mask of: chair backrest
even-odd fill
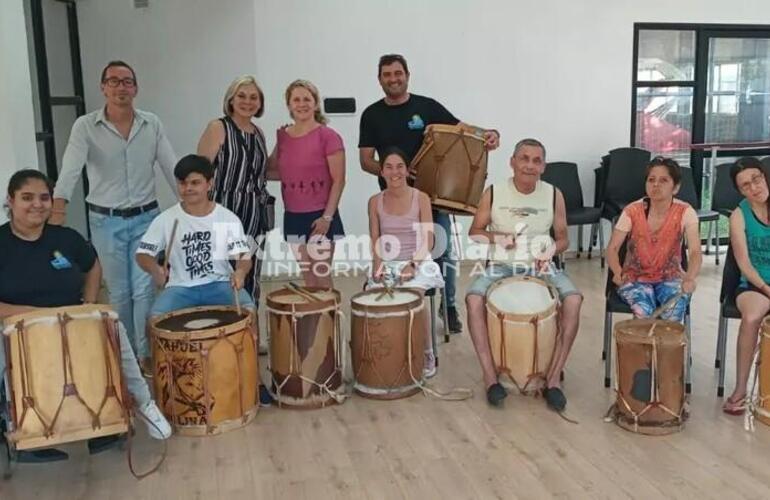
[[[761,161],[762,164],[769,173],[770,171],[770,156],[764,157]]]
[[[607,172],[603,201],[619,211],[627,204],[643,197],[645,193],[646,168],[650,160],[651,155],[649,151],[636,148],[619,148],[609,152],[610,160]]]
[[[696,209],[698,208],[698,200],[692,172],[692,168],[684,167],[680,169],[682,177],[679,191],[675,197],[689,204]]]
[[[731,244],[730,243],[725,259],[720,292],[720,304],[724,304],[728,299],[733,300],[736,289],[740,283],[741,273],[736,261]]]
[[[743,198],[734,186],[730,174],[730,169],[734,163],[725,163],[715,166],[715,173],[716,176],[711,206],[712,210],[724,210],[731,211],[735,209]]]
[[[573,209],[584,207],[582,189],[576,164],[569,162],[551,162],[546,164],[545,169],[541,177],[541,179],[553,185],[559,189],[564,197],[566,210],[569,211]]]

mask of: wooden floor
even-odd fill
[[[248,427],[211,438],[173,437],[168,443],[168,457],[159,472],[138,482],[128,472],[125,454],[117,449],[90,458],[82,443],[65,447],[71,456],[67,462],[42,465],[13,465],[12,478],[0,481],[0,499],[189,499],[454,498],[696,498],[770,498],[770,429],[758,423],[755,432],[744,431],[743,419],[722,414],[716,394],[717,371],[713,369],[718,309],[717,298],[721,273],[708,256],[693,304],[694,375],[690,419],[683,433],[662,437],[635,435],[601,419],[614,397],[604,386],[601,356],[604,275],[597,260],[568,260],[568,271],[585,294],[580,333],[566,371],[565,389],[569,413],[579,424],[570,424],[546,409],[542,399],[509,396],[503,409],[492,409],[485,403],[479,369],[466,331],[440,347],[440,373],[434,380],[436,385],[473,387],[476,396],[464,402],[446,402],[420,396],[393,402],[370,401],[356,396],[339,406],[313,411],[263,409]],[[135,451],[140,468],[154,458],[157,447],[140,428]],[[731,322],[727,387],[732,385],[736,322]],[[360,288],[360,278],[336,282],[347,298]],[[457,295],[461,298],[470,279],[464,277]],[[281,285],[270,282],[268,290]]]

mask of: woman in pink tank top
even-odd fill
[[[394,148],[385,152],[380,160],[381,169],[380,174],[386,183],[386,189],[369,199],[368,208],[372,255],[373,257],[372,276],[368,281],[366,289],[385,286],[405,287],[424,291],[433,288],[443,287],[444,283],[439,267],[431,258],[430,252],[433,245],[433,225],[430,201],[427,195],[407,185],[407,163],[401,150]],[[425,376],[430,377],[436,374],[436,365],[429,328],[429,319],[426,314],[425,331],[426,336],[425,367]]]

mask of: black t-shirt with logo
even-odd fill
[[[56,307],[81,304],[82,292],[86,273],[92,268],[96,260],[96,254],[92,247],[79,233],[72,229],[53,225],[46,225],[40,237],[35,241],[25,241],[12,233],[9,222],[0,227],[0,302],[17,305],[26,305],[36,307]]]
[[[379,157],[389,147],[399,147],[407,156],[407,162],[411,161],[422,145],[425,128],[432,124],[441,124],[456,125],[460,121],[442,105],[434,99],[410,93],[410,97],[405,103],[397,105],[387,105],[384,99],[379,100],[367,107],[361,117],[360,126],[359,147],[372,147],[376,149]],[[384,190],[385,186],[383,179],[379,178],[380,187]]]

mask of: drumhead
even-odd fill
[[[199,310],[177,315],[173,315],[158,322],[155,326],[160,329],[177,332],[194,331],[211,328],[217,328],[227,326],[237,322],[243,319],[243,315],[238,315],[237,311],[223,310]]]
[[[393,290],[392,296],[389,294],[383,294],[385,289],[374,289],[369,293],[365,293],[353,298],[352,303],[363,306],[395,306],[407,304],[413,301],[417,298],[417,294],[415,292],[404,290]],[[381,296],[379,300],[376,299]]]
[[[285,293],[280,290],[269,295],[270,300],[278,304],[285,304],[289,305],[294,304],[306,304],[311,302],[309,299],[297,293]],[[336,296],[334,290],[309,291],[306,291],[321,301],[334,301]]]
[[[510,314],[535,314],[543,311],[549,307],[554,301],[547,286],[537,281],[531,280],[508,280],[491,290],[487,298],[488,302],[495,306],[498,310]]]

